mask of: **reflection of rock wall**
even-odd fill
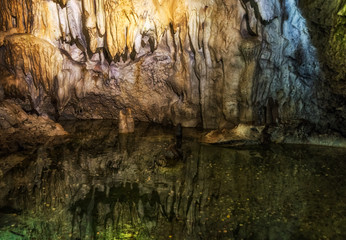
[[[24,50],[28,43],[21,42],[23,35],[6,36],[3,50],[7,59],[20,50],[18,61],[4,61],[2,70],[9,71],[17,78],[32,78],[34,83],[39,82],[50,83],[56,87],[48,93],[49,97],[37,97],[45,94],[36,83],[34,89],[28,83],[30,98],[52,104],[63,118],[117,118],[120,109],[130,107],[137,120],[179,124],[186,126],[202,125],[206,128],[229,127],[241,122],[265,123],[266,119],[268,99],[276,101],[280,121],[288,122],[294,119],[303,119],[319,122],[319,110],[316,96],[319,68],[307,31],[305,22],[294,0],[266,0],[255,1],[240,0],[194,1],[174,1],[138,0],[124,1],[103,0],[21,1],[1,0],[0,37],[15,32],[35,35],[29,38],[33,45],[44,42],[46,49]],[[33,102],[32,108],[47,107],[37,112],[48,111],[47,104]],[[253,49],[243,48],[250,42],[254,43]],[[42,56],[43,65],[36,57]],[[22,62],[31,64],[23,67]],[[1,81],[6,85],[6,80]]]
[[[103,122],[103,129],[95,125],[85,126],[85,133],[77,136],[73,134],[73,141],[63,146],[52,148],[41,147],[31,156],[15,156],[7,158],[13,165],[0,176],[0,206],[10,206],[14,209],[23,209],[22,214],[17,218],[25,220],[9,230],[22,234],[24,230],[29,238],[44,236],[50,239],[61,238],[96,239],[101,238],[114,239],[136,237],[162,239],[166,239],[171,235],[176,239],[247,239],[251,237],[256,239],[279,238],[284,234],[289,239],[318,238],[324,235],[331,239],[342,239],[344,220],[342,196],[345,194],[343,177],[344,163],[339,161],[345,151],[341,149],[333,149],[333,154],[320,148],[309,150],[305,146],[301,149],[284,149],[276,147],[265,150],[238,150],[199,145],[196,143],[184,141],[183,148],[185,156],[185,163],[179,162],[169,168],[157,167],[153,163],[162,156],[162,152],[173,140],[173,133],[146,128],[138,134],[118,136],[112,124],[108,125]],[[303,156],[315,160],[309,163]],[[6,226],[2,226],[0,234],[6,230]],[[326,157],[331,160],[325,162]],[[331,217],[335,213],[340,215]]]

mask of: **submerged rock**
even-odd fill
[[[238,126],[232,129],[213,130],[205,135],[201,138],[201,142],[205,143],[214,144],[225,144],[234,146],[251,145],[256,144],[260,144],[263,130],[264,130],[264,126],[256,126],[240,124]]]
[[[316,126],[308,122],[297,121],[297,122],[285,125],[281,124],[276,125],[256,126],[241,124],[232,129],[213,130],[202,136],[200,140],[202,143],[215,144],[220,144],[228,146],[242,146],[249,145],[268,144],[272,143],[279,144],[301,144],[318,145],[338,147],[346,147],[346,139],[340,134],[336,132],[321,133],[316,130]]]

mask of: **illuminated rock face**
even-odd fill
[[[315,50],[311,45],[305,21],[294,0],[259,0],[255,1],[241,0],[189,1],[159,0],[102,0],[18,1],[0,0],[0,39],[2,60],[2,73],[1,84],[7,96],[20,97],[39,113],[62,118],[97,119],[118,118],[120,109],[131,108],[133,116],[136,120],[178,124],[190,127],[199,125],[208,128],[232,127],[240,122],[261,124],[273,122],[287,122],[297,119],[305,119],[315,123],[321,119],[316,87],[318,83],[320,72]]]

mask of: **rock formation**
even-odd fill
[[[344,127],[346,110],[342,107],[345,100],[345,3],[341,0],[329,4],[322,1],[307,1],[298,5],[296,0],[202,0],[177,1],[145,0],[58,0],[54,1],[36,0],[0,0],[0,27],[1,83],[5,97],[20,99],[22,106],[55,119],[117,119],[122,108],[131,108],[135,120],[178,125],[187,127],[222,128],[232,127],[240,123],[248,123],[262,125],[268,123],[290,123],[303,119],[322,128],[331,128],[346,134]],[[316,36],[322,33],[314,33],[311,21],[320,26],[328,25],[325,46],[316,45]],[[334,76],[325,75],[327,69],[333,70]],[[328,50],[324,57],[322,47]],[[317,8],[322,9],[321,13],[317,13]]]
[[[119,111],[119,133],[130,133],[134,132],[134,127],[135,129],[134,122],[132,115],[132,112],[130,108],[127,108],[126,111],[122,110]]]
[[[8,100],[0,101],[0,154],[32,148],[35,144],[62,143],[57,139],[52,139],[58,136],[62,136],[67,135],[67,133],[60,124],[53,121],[46,116],[40,116],[28,114],[12,101]]]

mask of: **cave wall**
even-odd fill
[[[307,20],[309,28],[309,32],[312,37],[312,42],[317,48],[321,63],[326,66],[323,70],[327,72],[329,79],[329,83],[332,90],[335,94],[345,95],[345,83],[344,85],[346,70],[346,60],[345,56],[346,48],[346,4],[346,0],[326,1],[317,0],[313,1],[309,0],[307,1],[300,1],[299,5],[301,8],[304,16]]]
[[[305,20],[304,11],[312,7],[307,3],[301,7],[295,0],[217,0],[191,1],[133,0],[129,1],[99,0],[60,0],[53,1],[31,0],[0,0],[0,27],[1,83],[5,97],[18,98],[24,109],[33,110],[39,114],[66,119],[117,119],[120,109],[131,108],[136,120],[172,124],[180,123],[187,127],[201,126],[208,128],[232,127],[240,122],[260,124],[271,123],[286,123],[303,119],[313,123],[323,123],[324,108],[322,103],[328,96],[319,94],[325,81],[319,53],[312,43],[309,30],[310,22]],[[337,70],[337,81],[342,83],[344,74],[344,53],[340,52],[344,47],[344,41],[339,41],[340,31],[344,31],[344,10],[335,11],[338,20],[330,32],[330,56],[334,57],[330,64]],[[334,9],[342,7],[342,1],[338,1]]]
[[[302,13],[306,19],[312,43],[316,47],[321,69],[323,70],[320,84],[318,94],[321,100],[319,105],[323,110],[322,121],[327,128],[334,129],[346,136],[346,113],[345,109],[346,101],[345,81],[346,77],[346,2],[345,0],[328,1],[314,0],[316,1],[309,0],[305,1],[300,1],[298,5],[302,8]]]

